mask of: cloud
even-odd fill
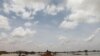
[[[50,5],[50,0],[20,0],[22,1],[18,0],[10,0],[10,4],[5,2],[4,4],[3,2],[3,7],[4,7],[3,11],[9,14],[11,12],[9,11],[15,12],[17,16],[20,16],[24,19],[33,19],[36,14],[38,11],[42,11],[47,14],[51,15],[55,15],[60,12],[64,10],[64,6],[60,4],[59,5],[51,4]],[[27,9],[28,9],[28,10],[27,11]]]
[[[32,26],[32,23],[31,22],[27,22],[24,24],[27,28],[28,27]]]
[[[31,17],[31,12],[25,11],[27,12],[23,12],[22,15],[23,19],[28,19],[26,18],[30,19],[33,19],[33,17]]]
[[[11,32],[2,33],[1,31],[0,36],[0,47],[3,49],[10,50],[14,49],[12,50],[33,50],[33,49],[37,51],[37,50],[39,51],[48,49],[56,51],[55,50],[61,51],[72,50],[92,49],[100,49],[100,45],[99,36],[96,36],[99,38],[95,38],[95,37],[100,30],[97,29],[93,34],[84,40],[81,35],[84,35],[86,37],[92,29],[85,27],[83,26],[85,25],[78,26],[81,24],[79,23],[84,23],[88,25],[91,24],[100,23],[100,10],[99,6],[100,4],[99,0],[76,0],[78,1],[72,0],[67,0],[66,6],[66,10],[67,9],[71,11],[71,13],[66,15],[66,16],[62,22],[61,22],[59,27],[65,29],[70,30],[68,29],[73,29],[77,28],[77,26],[81,27],[82,26],[84,28],[77,30],[79,31],[73,31],[69,32],[68,30],[67,32],[56,28],[56,26],[53,27],[49,26],[45,26],[44,28],[44,24],[42,24],[41,24],[42,21],[39,18],[41,18],[41,15],[38,19],[36,19],[37,21],[30,21],[26,22],[26,20],[22,20],[18,19],[20,17],[16,17],[18,16],[22,17],[24,19],[33,19],[36,14],[38,14],[39,11],[42,11],[43,13],[54,16],[58,14],[56,13],[62,12],[65,8],[64,9],[65,5],[66,4],[62,5],[56,5],[51,3],[50,5],[48,2],[48,0],[44,1],[46,0],[12,0],[8,1],[8,3],[5,2],[3,3],[4,7],[4,11],[9,14],[12,12],[16,13],[15,17],[12,18],[16,18],[16,19],[10,19],[11,21],[9,22],[14,23],[12,26],[13,28],[19,25],[23,25],[20,27],[18,27],[14,29],[11,29]],[[32,29],[34,25],[38,24],[39,23],[38,27],[36,27],[39,33],[35,36],[37,38],[33,38],[33,35],[37,33],[37,31]],[[9,27],[9,23],[7,18],[6,22],[8,22],[5,27],[4,27],[5,23],[4,23],[2,24],[1,22],[1,17],[0,20],[0,25],[4,25],[2,26],[0,26],[0,29],[3,28],[6,28],[8,24]],[[57,36],[59,36],[59,34],[67,35],[65,36],[61,36],[56,39]],[[49,16],[43,16],[43,18],[47,18]],[[42,38],[43,41],[40,41],[42,36],[43,40]],[[81,33],[84,32],[88,32],[84,34]],[[86,41],[93,41],[87,43]],[[98,26],[94,25],[93,28]],[[60,19],[56,20],[58,21],[62,20]],[[40,12],[39,16],[42,13]],[[45,23],[49,23],[47,22],[49,21],[45,22]],[[76,35],[76,34],[80,34],[80,35]],[[3,20],[5,21],[5,19],[2,19]],[[14,25],[17,24],[18,22],[18,25]],[[13,16],[9,15],[10,16],[12,17]],[[25,24],[20,24],[23,23]],[[6,1],[8,0],[4,0]],[[57,17],[59,17],[58,15]],[[16,22],[14,21],[16,20]],[[43,22],[44,23],[44,20]],[[24,28],[25,27],[27,28]],[[70,38],[71,37],[73,38]]]
[[[32,24],[36,25],[40,22],[38,21],[36,21]]]
[[[74,29],[75,28],[79,25],[81,24],[79,23],[93,24],[100,23],[100,18],[99,13],[100,15],[100,9],[99,11],[100,7],[99,4],[100,6],[100,1],[99,0],[93,1],[95,0],[76,0],[78,1],[72,0],[67,0],[66,5],[67,9],[68,9],[72,12],[68,15],[65,16],[67,17],[65,17],[63,22],[61,22],[61,24],[66,21],[65,20],[65,19],[73,21],[73,22],[77,22],[78,23],[77,26],[74,27],[74,23],[73,24]],[[72,23],[69,23],[69,26],[71,24],[72,26]],[[65,24],[65,26],[67,26],[66,23]],[[68,27],[68,29],[69,29],[69,28]]]
[[[2,42],[7,36],[8,38],[8,34],[4,32],[0,32],[0,42]]]
[[[12,36],[15,37],[23,37],[28,36],[32,36],[37,32],[35,30],[31,30],[27,28],[25,29],[22,27],[17,27],[19,28],[15,28],[11,33]]]
[[[0,28],[2,29],[6,29],[6,30],[10,29],[10,27],[9,22],[7,17],[0,15]]]
[[[1,34],[2,37],[7,37],[7,33],[3,32]]]
[[[77,21],[69,21],[65,20],[60,24],[60,28],[67,29],[73,29],[77,27],[78,23]]]
[[[48,5],[44,11],[46,13],[52,15],[57,15],[57,13],[63,11],[64,9],[64,7],[59,5],[59,6],[51,4],[52,5]]]
[[[29,27],[35,26],[40,22],[38,21],[34,21],[33,23],[28,21],[29,22],[25,22],[24,25],[24,26]]]
[[[65,45],[69,43],[70,43],[70,39],[68,39],[68,38],[64,36],[60,36],[58,39],[60,43],[58,44],[62,44]]]
[[[35,15],[39,11],[43,10],[45,7],[47,3],[47,1],[46,0],[43,0],[41,1],[41,0],[10,0],[10,4],[5,2],[5,3],[3,3],[4,11],[8,13],[11,11],[15,12],[17,16],[18,15],[18,16],[21,16],[23,19],[32,19],[33,17],[32,15]],[[28,10],[24,9],[27,8]],[[28,11],[28,10],[30,10]]]
[[[85,41],[93,41],[96,35],[96,33],[97,35],[99,31],[100,33],[100,28],[99,28],[94,31],[96,32],[92,32],[94,33],[88,37]]]

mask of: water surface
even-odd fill
[[[100,52],[90,52],[92,53],[88,53],[88,55],[85,55],[85,53],[74,54],[70,53],[61,53],[54,55],[57,56],[100,56]],[[0,56],[18,56],[18,54],[3,54],[1,55]],[[27,55],[24,56],[42,56],[39,54],[35,54],[29,55],[31,54]]]

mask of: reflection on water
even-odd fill
[[[74,55],[76,54],[72,54],[64,53],[65,54],[61,53],[54,55],[57,56],[100,56],[100,52],[90,52],[92,53],[88,53],[88,55],[84,55],[84,53],[81,53],[77,55],[78,54]],[[18,54],[3,54],[1,55],[0,56],[18,56]],[[31,54],[33,55],[30,54],[28,55],[24,55],[27,56],[42,56],[39,54]]]

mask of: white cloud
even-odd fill
[[[32,23],[31,22],[27,22],[24,24],[27,28],[28,27],[32,26]]]
[[[33,23],[31,22],[26,22],[25,21],[24,26],[29,27],[35,26],[40,22],[38,21],[34,21]]]
[[[94,31],[96,32],[92,32],[94,33],[88,37],[85,41],[90,41],[94,40],[94,39],[96,35],[96,33],[97,35],[99,31],[100,33],[100,28],[99,28]]]
[[[70,42],[70,41],[67,37],[63,36],[61,36],[57,39],[59,40],[61,44],[66,44]]]
[[[72,0],[67,0],[66,5],[66,6],[69,10],[70,8],[71,14],[66,16],[65,18],[68,20],[70,20],[78,23],[77,27],[80,23],[84,23],[91,24],[100,23],[100,15],[99,17],[100,13],[100,8],[99,4],[100,6],[100,1],[98,0],[94,1],[96,0],[76,0],[78,1]],[[71,22],[69,25],[72,24]],[[65,25],[66,27],[66,22]],[[74,23],[73,26],[74,28]],[[64,21],[65,21],[65,20],[64,19]],[[62,24],[62,23],[61,22],[61,24]],[[75,27],[76,27],[76,26],[75,25]]]
[[[67,8],[71,9],[72,11],[76,11],[80,6],[84,0],[76,0],[78,1],[72,0],[67,0],[66,3]]]
[[[16,15],[20,16],[24,19],[30,19],[34,18],[34,14],[35,16],[37,12],[40,11],[44,11],[44,13],[52,15],[56,15],[59,11],[60,12],[64,10],[64,6],[63,5],[59,5],[49,4],[50,1],[48,0],[10,0],[11,3],[10,4],[6,3],[3,3],[4,10],[3,8],[4,12],[9,13],[11,11],[15,12],[16,14]],[[24,8],[26,8],[30,11],[28,11]]]
[[[0,28],[3,29],[10,29],[10,27],[9,22],[7,17],[0,15]]]
[[[67,29],[75,29],[73,28],[77,27],[78,23],[77,21],[69,21],[65,20],[60,24],[60,28]]]
[[[34,17],[30,15],[35,15],[37,11],[40,11],[44,9],[47,3],[47,1],[45,0],[40,1],[42,0],[10,0],[11,4],[5,3],[4,3],[3,7],[4,5],[4,11],[8,13],[11,11],[15,12],[18,16],[20,16],[25,19],[31,19],[33,17],[34,19]],[[31,11],[28,11],[24,8],[27,8]]]
[[[14,37],[23,37],[28,36],[32,36],[37,32],[35,30],[31,30],[27,28],[25,29],[22,27],[17,27],[19,28],[15,28],[12,32],[11,35]]]
[[[7,33],[3,32],[1,34],[2,37],[7,37]]]
[[[36,21],[35,20],[34,25],[36,25],[40,22],[38,21]]]
[[[25,19],[29,18],[27,19],[34,19],[32,18],[31,17],[31,12],[27,12],[27,11],[21,14],[23,15],[21,16]]]
[[[59,12],[64,10],[64,7],[63,6],[59,6],[51,4],[52,5],[48,5],[44,11],[46,13],[51,15],[55,15]]]
[[[95,16],[89,12],[83,11],[84,10],[79,10],[77,11],[72,13],[69,17],[70,18],[65,18],[67,19],[76,21],[84,23],[89,23],[87,24],[95,23],[99,22],[99,20],[95,18],[97,17]]]
[[[1,32],[0,35],[0,42],[2,42],[2,40],[3,40],[8,36],[7,33],[3,32]]]
[[[0,38],[0,45],[1,43],[0,47],[3,49],[7,49],[7,50],[9,49],[10,51],[10,48],[14,50],[20,50],[18,49],[25,50],[38,50],[40,51],[45,49],[49,49],[61,51],[61,49],[65,50],[69,49],[70,50],[75,50],[76,48],[76,50],[80,49],[78,50],[87,49],[94,49],[92,48],[100,49],[100,48],[99,44],[100,46],[99,35],[97,39],[95,38],[96,34],[97,36],[98,30],[94,31],[96,32],[94,33],[89,37],[83,41],[84,40],[80,37],[81,38],[76,37],[76,34],[72,39],[67,36],[68,35],[64,36],[61,36],[57,39],[59,42],[53,42],[48,44],[47,42],[46,43],[42,43],[46,41],[41,41],[40,42],[41,43],[37,43],[38,41],[42,39],[38,38],[36,39],[39,39],[37,40],[35,40],[35,38],[19,38],[21,39],[17,38],[13,38],[16,37],[25,37],[34,35],[37,32],[34,30],[32,30],[28,28],[18,27],[16,28],[9,34],[8,35],[4,33],[0,33],[1,34],[0,37],[2,36],[3,37],[8,37],[6,38]],[[100,21],[100,11],[99,11],[100,9],[98,5],[100,4],[99,0],[76,0],[78,1],[72,0],[68,0],[67,7],[69,9],[71,9],[71,13],[68,17],[66,16],[64,20],[64,21],[61,22],[60,27],[66,29],[73,29],[77,27],[80,23],[89,23],[87,24],[99,23]],[[55,15],[64,9],[62,6],[50,5],[45,5],[45,4],[44,0],[9,0],[14,2],[11,3],[11,5],[9,5],[5,3],[4,7],[5,9],[4,11],[8,13],[11,13],[8,11],[12,11],[14,12],[18,15],[23,17],[25,19],[31,19],[33,17],[34,19],[34,16],[31,17],[30,15],[35,15],[37,11],[41,11],[42,10],[46,13],[51,15]],[[46,29],[48,28],[44,29],[44,30],[42,28],[42,32],[41,30],[39,25],[40,28],[38,29],[42,34],[41,34],[36,37],[46,37],[46,36],[50,35],[50,33],[52,33],[51,29],[50,31],[51,32],[47,33],[48,31]],[[1,24],[1,19],[0,17],[0,25],[4,25],[2,26],[0,26],[0,28],[6,28],[8,24],[9,27],[9,23],[7,19],[7,21],[5,21],[5,19],[2,19],[5,22],[7,22],[7,24]],[[32,23],[29,22],[27,22],[23,25],[28,27],[31,26],[32,26]],[[53,38],[56,34],[52,35],[50,36],[53,36],[48,40],[51,41],[49,40],[55,40],[55,38],[53,39]],[[34,10],[32,11],[26,11],[25,8],[26,7],[31,10]],[[84,41],[91,41],[92,40],[96,40],[93,42],[88,42],[88,43]],[[36,24],[39,22],[37,21],[35,22],[33,22],[33,25]],[[73,33],[80,33],[80,30],[79,32],[76,31],[76,32]],[[44,31],[45,30],[46,32],[44,33],[43,34]],[[59,31],[56,33],[59,34],[59,32]],[[60,42],[62,43],[60,45],[59,41]],[[11,34],[11,36],[7,36],[9,35]],[[63,32],[60,32],[61,33],[63,34]],[[47,40],[47,39],[44,40],[48,41]],[[3,26],[5,25],[6,27]],[[99,30],[100,32],[100,27]],[[71,34],[70,32],[69,35]],[[37,41],[36,43],[35,41]],[[63,44],[65,45],[62,45]]]

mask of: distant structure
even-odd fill
[[[84,50],[86,56],[87,54],[88,56],[88,50]]]
[[[20,51],[18,56],[22,56]]]
[[[53,56],[52,52],[47,50],[44,54],[40,55],[43,56]]]

